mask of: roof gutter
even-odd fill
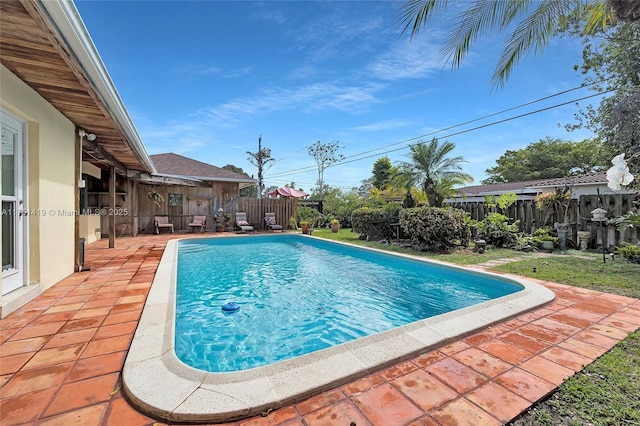
[[[132,149],[137,155],[146,171],[152,173],[156,172],[155,167],[147,152],[139,135],[91,38],[73,2],[69,0],[51,1],[37,0],[33,3],[42,13],[43,18],[47,19],[52,27],[66,44],[68,52],[82,69],[84,74],[101,98],[105,106],[109,111],[124,133]]]
[[[256,179],[248,178],[234,178],[218,177],[196,176],[192,176],[173,174],[154,173],[153,176],[163,177],[180,178],[185,179],[190,179],[202,181],[225,182],[242,183],[255,184],[259,182]]]

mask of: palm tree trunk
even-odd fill
[[[624,22],[636,22],[640,20],[640,1],[636,0],[609,0],[608,2],[613,10],[616,18]]]

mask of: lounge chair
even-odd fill
[[[247,216],[245,212],[237,212],[235,216],[236,218],[236,226],[238,230],[238,232],[252,232],[254,231],[254,227],[247,221]]]
[[[206,227],[206,216],[194,216],[192,222],[188,224],[189,228],[190,226],[195,233],[195,228],[200,228],[201,233],[205,231]]]
[[[155,234],[159,234],[160,227],[161,228],[166,228],[170,229],[170,233],[174,233],[174,226],[169,220],[168,216],[155,216],[154,218]]]
[[[282,231],[283,229],[282,225],[276,223],[275,213],[265,213],[265,223],[268,229],[272,230],[273,231],[277,230]]]

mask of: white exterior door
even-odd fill
[[[24,181],[24,143],[25,137],[23,123],[11,116],[3,110],[1,114],[1,171],[2,203],[2,291],[3,295],[26,284],[25,246],[25,229],[28,211],[26,204]]]

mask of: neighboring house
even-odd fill
[[[245,175],[241,174],[173,153],[165,153],[163,154],[155,154],[150,156],[156,168],[156,176],[187,178],[209,183],[222,182],[227,182],[239,190],[247,186],[254,186],[258,181]]]
[[[499,196],[508,192],[513,192],[518,196],[518,200],[533,200],[539,193],[550,192],[567,187],[571,190],[572,198],[577,199],[581,196],[586,195],[597,195],[598,191],[602,194],[611,194],[612,192],[607,185],[606,172],[599,173],[561,178],[491,184],[471,186],[456,189],[456,196],[446,201],[449,203],[482,202],[485,200],[484,196]],[[631,194],[635,191],[617,191],[616,194]]]
[[[137,189],[136,222],[132,227],[138,232],[150,232],[153,228],[153,215],[168,215],[176,230],[186,230],[193,215],[203,215],[211,219],[219,214],[220,209],[225,212],[234,214],[237,210],[241,189],[247,186],[255,186],[259,181],[241,174],[173,153],[150,155],[157,171],[153,174],[141,173],[133,177]],[[152,191],[159,193],[165,201],[161,206],[156,206],[147,194]],[[212,220],[207,220],[206,230],[212,230],[214,225]]]
[[[115,216],[108,215],[108,230],[100,230],[100,215],[93,211],[81,210],[81,191],[89,179],[102,180],[105,212],[116,203],[118,186],[128,181],[128,175],[155,174],[155,169],[73,3],[66,1],[1,0],[0,6],[0,99],[2,134],[2,243],[1,316],[5,316],[82,266],[81,238],[94,239],[105,231],[113,245]]]

